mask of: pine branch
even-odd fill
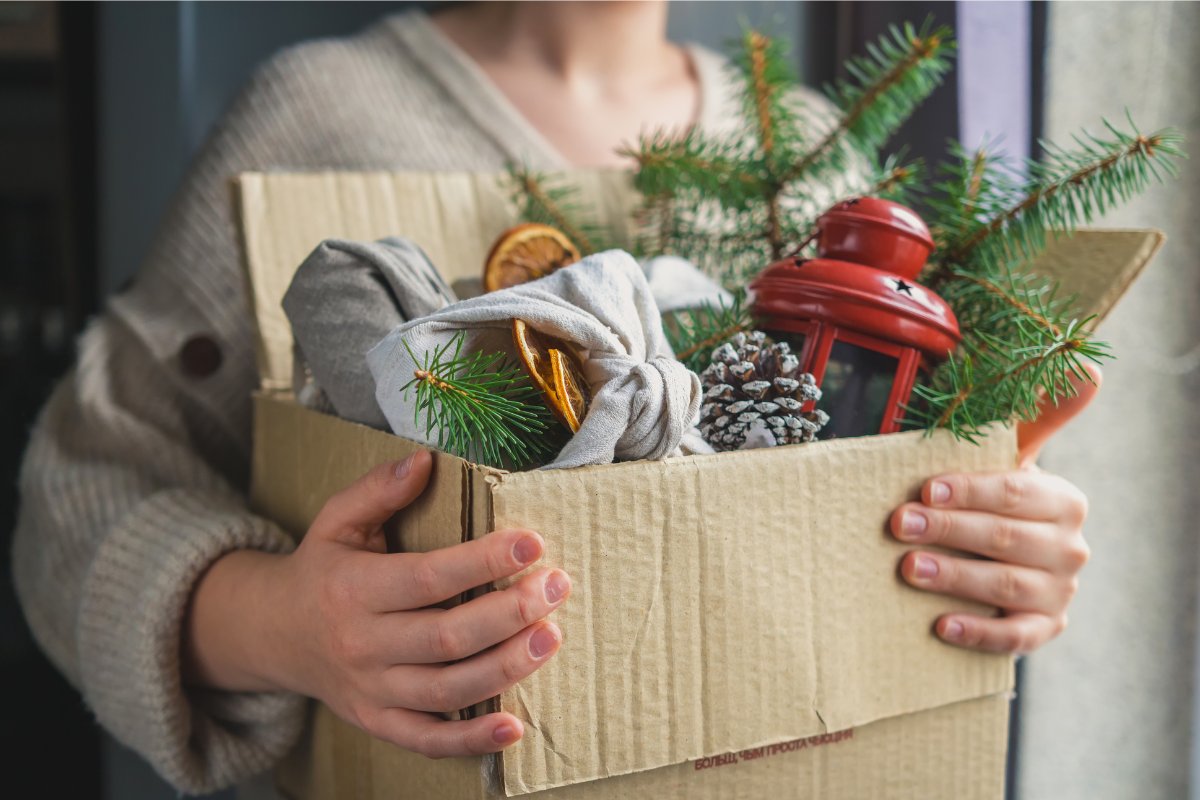
[[[750,84],[758,128],[759,143],[768,161],[774,153],[775,129],[772,113],[772,102],[778,88],[778,84],[768,79],[767,51],[771,41],[758,31],[751,30],[746,33],[746,49],[750,64]]]
[[[1070,232],[1080,224],[1099,216],[1143,191],[1153,182],[1178,175],[1174,160],[1182,157],[1180,134],[1169,129],[1146,135],[1139,133],[1130,120],[1131,134],[1103,121],[1112,138],[1105,139],[1085,134],[1074,139],[1079,149],[1068,151],[1044,142],[1047,154],[1045,164],[1031,164],[1031,179],[1024,189],[1021,199],[980,225],[971,226],[968,232],[951,240],[941,261],[948,264],[960,264],[972,259],[997,260],[1014,254],[1030,260],[1044,249],[1046,231]]]
[[[564,233],[579,249],[582,255],[588,255],[608,248],[601,243],[608,238],[602,230],[580,218],[577,202],[578,190],[574,187],[553,185],[542,175],[518,164],[510,164],[508,171],[513,187],[513,194],[519,206],[522,219],[529,222],[537,222],[555,227]]]
[[[413,395],[414,423],[424,428],[427,439],[435,438],[438,449],[469,460],[499,468],[523,468],[539,465],[552,458],[565,442],[561,427],[540,398],[540,393],[522,366],[511,362],[503,354],[463,353],[465,334],[461,332],[444,344],[418,358],[405,341],[405,346],[417,366],[413,379],[400,390],[407,401]]]
[[[803,137],[799,125],[795,100],[788,92],[799,83],[790,65],[784,43],[757,30],[745,29],[732,55],[740,80],[746,135],[734,139],[741,144],[737,149],[745,156],[757,160],[761,175],[777,178],[786,164],[781,158],[793,150],[796,142]]]
[[[739,210],[764,194],[764,185],[760,177],[745,170],[733,145],[727,142],[711,141],[695,130],[674,139],[660,131],[642,137],[637,148],[624,148],[620,154],[634,159],[639,166],[634,180],[636,189],[647,198],[680,197],[693,192],[700,196],[714,200],[724,209]]]
[[[917,185],[922,172],[921,163],[917,161],[901,163],[901,156],[889,156],[880,170],[874,177],[873,184],[864,192],[858,193],[864,196],[878,197],[896,202],[903,202],[912,188]]]
[[[984,333],[965,343],[962,354],[952,357],[939,368],[932,383],[915,386],[914,395],[918,402],[909,409],[909,424],[923,425],[929,429],[947,428],[960,438],[975,441],[989,424],[1015,419],[1030,420],[1037,418],[1043,398],[1050,397],[1054,402],[1077,391],[1069,378],[1092,380],[1082,366],[1083,359],[1098,362],[1111,356],[1106,345],[1089,340],[1084,331],[1091,318],[1073,322],[1049,343],[1033,343],[1011,350],[1007,349],[1009,343]]]
[[[1020,297],[1006,290],[991,280],[980,276],[963,272],[957,274],[960,279],[981,289],[989,296],[1008,306],[1018,315],[1017,319],[1033,321],[1049,334],[1055,337],[1061,336],[1061,330],[1060,326]]]
[[[1024,192],[1025,179],[1016,173],[996,142],[986,142],[974,151],[968,151],[952,140],[949,146],[949,158],[938,167],[939,179],[927,201],[935,247],[934,257],[920,279],[936,292],[952,277],[957,267],[946,255],[956,241],[960,241],[991,219],[1006,212]]]
[[[732,302],[706,303],[696,309],[686,309],[675,313],[669,324],[664,327],[670,344],[678,359],[694,372],[700,372],[707,363],[711,350],[739,332],[750,330],[753,322],[743,291],[734,294]]]
[[[977,206],[982,190],[983,182],[988,162],[987,150],[981,147],[971,159],[970,167],[967,175],[966,192],[964,199],[964,212],[967,217],[973,217],[976,213]]]
[[[954,49],[950,28],[934,27],[928,20],[918,32],[908,23],[901,29],[892,26],[889,37],[882,37],[877,45],[869,47],[870,57],[854,57],[846,65],[852,80],[838,82],[829,92],[832,100],[842,109],[842,113],[830,131],[786,172],[785,181],[800,180],[820,166],[840,166],[836,151],[845,139],[859,151],[870,153],[877,151],[914,110],[940,83],[950,69],[949,55]]]
[[[746,49],[749,62],[749,84],[752,94],[758,126],[758,137],[768,178],[766,195],[767,209],[767,224],[764,232],[770,248],[773,260],[781,257],[784,249],[780,226],[780,192],[783,186],[775,179],[774,170],[775,144],[775,123],[772,113],[772,102],[779,85],[767,79],[768,64],[767,57],[770,40],[757,31],[749,31],[746,36]]]

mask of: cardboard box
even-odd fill
[[[506,473],[438,453],[430,486],[395,522],[392,539],[401,550],[424,551],[483,536],[493,529],[527,525],[547,539],[546,563],[560,565],[574,578],[572,599],[554,614],[564,634],[564,647],[548,665],[491,703],[525,720],[526,738],[497,757],[430,761],[379,742],[317,707],[309,735],[278,773],[279,788],[289,797],[485,798],[523,795],[568,800],[606,797],[846,797],[1000,798],[1003,794],[1012,659],[968,652],[942,644],[931,634],[931,620],[948,609],[972,606],[910,589],[894,573],[903,548],[884,530],[889,514],[930,476],[948,470],[1008,469],[1015,461],[1015,435],[998,427],[980,447],[914,432],[773,449],[552,471]],[[291,339],[279,302],[294,269],[324,237],[371,239],[397,233],[417,240],[459,289],[478,274],[490,241],[514,219],[497,176],[458,174],[242,175],[239,185],[246,254],[261,339],[262,390],[256,401],[252,500],[257,510],[300,535],[328,496],[380,461],[402,457],[418,446],[397,437],[301,408],[290,399]],[[1158,232],[1114,231],[1082,234],[1054,245],[1045,262],[1101,316],[1162,243]],[[627,179],[617,172],[578,175],[612,219],[624,219],[631,200]]]

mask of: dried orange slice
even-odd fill
[[[579,250],[564,233],[550,226],[534,223],[526,223],[507,230],[495,242],[485,262],[483,281],[484,290],[489,292],[517,285],[540,278],[564,266],[574,263],[580,259]]]
[[[578,431],[587,408],[587,398],[583,389],[583,382],[578,368],[561,350],[553,349],[549,352],[555,396],[562,402],[555,407],[573,433]]]
[[[522,320],[514,319],[512,327],[515,346],[526,369],[542,392],[548,407],[573,433],[577,431],[586,412],[589,399],[582,373],[582,368],[576,356],[564,344],[542,334],[529,326]]]

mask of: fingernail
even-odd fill
[[[917,556],[915,560],[914,569],[914,574],[916,578],[923,579],[930,579],[936,577],[939,571],[938,563],[934,559],[923,556]]]
[[[930,495],[932,503],[945,503],[949,501],[951,496],[951,490],[949,484],[940,481],[936,481],[931,484],[930,491]]]
[[[956,620],[950,620],[944,625],[943,638],[950,640],[957,640],[962,637],[964,630],[962,623]]]
[[[492,737],[494,741],[499,744],[506,744],[517,739],[517,732],[514,726],[506,723],[497,726],[493,731]]]
[[[518,564],[528,564],[538,559],[541,553],[541,544],[537,537],[531,536],[524,536],[516,542],[513,548],[513,555]]]
[[[928,529],[928,521],[925,515],[913,510],[907,510],[902,514],[901,525],[901,533],[904,538],[911,539],[916,539]]]
[[[544,585],[544,592],[546,600],[549,604],[557,604],[567,593],[570,587],[570,581],[568,576],[564,572],[556,570],[549,574]]]
[[[554,650],[560,640],[560,634],[558,628],[553,623],[544,625],[532,634],[529,641],[529,653],[535,659],[541,659]]]
[[[396,479],[405,479],[411,471],[413,464],[417,454],[414,453],[399,463],[396,467],[394,472]]]

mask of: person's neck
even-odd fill
[[[667,5],[659,0],[644,0],[637,2],[503,2],[466,4],[441,10],[432,18],[447,36],[480,63],[533,64],[556,75],[569,84],[601,81],[613,89],[626,80],[646,81],[646,77],[670,67],[679,53],[666,39]]]

